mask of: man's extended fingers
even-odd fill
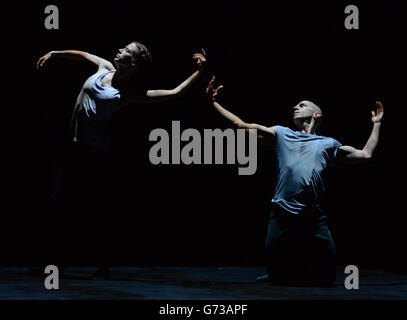
[[[201,51],[204,56],[206,56],[206,53],[204,49],[202,48],[201,47]]]
[[[223,85],[222,85],[218,86],[218,87],[215,91],[215,95],[217,95],[220,90],[223,89]]]
[[[212,76],[212,77],[209,83],[210,87],[211,85],[212,87],[215,80],[215,76]]]
[[[212,79],[210,81],[206,90],[207,93],[213,92],[213,88],[214,78],[213,76]]]
[[[213,84],[211,81],[208,85],[207,89],[205,90],[208,92],[212,90],[213,90]]]

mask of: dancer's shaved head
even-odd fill
[[[316,130],[322,122],[322,112],[321,108],[312,102],[307,100],[303,100],[297,104],[294,108],[294,121],[299,129],[303,130],[306,125],[310,123],[312,118],[314,117],[315,121],[314,129]]]

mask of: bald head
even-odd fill
[[[305,101],[310,104],[310,106],[314,111],[315,112],[316,112],[320,113],[321,118],[322,116],[322,110],[317,105],[310,101]]]
[[[312,118],[316,119],[315,120],[315,124],[314,126],[316,130],[322,122],[322,111],[316,104],[312,102],[307,100],[303,100],[297,104],[294,108],[294,121],[297,126],[302,130],[303,130],[305,126],[311,122]]]

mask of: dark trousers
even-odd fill
[[[56,240],[55,244],[59,253],[60,265],[91,265],[106,266],[111,264],[114,251],[114,238],[118,231],[117,224],[120,219],[116,196],[121,188],[115,182],[112,155],[107,152],[93,149],[83,145],[73,143],[67,147],[61,167],[56,180],[55,191],[53,197],[57,208],[58,222]]]
[[[315,208],[301,215],[295,215],[285,211],[274,205],[270,214],[266,244],[266,255],[267,271],[272,282],[296,283],[311,284],[332,284],[335,280],[336,275],[335,264],[336,249],[330,232],[327,225],[327,217],[320,215],[319,209]]]

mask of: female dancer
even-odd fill
[[[92,277],[96,276],[105,278],[109,278],[108,261],[113,252],[112,243],[112,223],[114,223],[115,201],[111,170],[112,164],[110,150],[112,143],[111,118],[124,106],[140,103],[147,103],[166,100],[179,97],[201,76],[206,62],[206,54],[204,50],[200,53],[195,53],[192,57],[196,65],[197,70],[190,76],[176,87],[169,90],[151,90],[146,85],[146,78],[152,62],[151,54],[146,46],[138,42],[133,42],[118,51],[114,59],[114,65],[107,60],[86,52],[74,50],[52,51],[40,58],[37,64],[37,69],[42,68],[50,59],[59,58],[88,61],[97,67],[97,72],[86,80],[76,102],[72,117],[72,143],[70,147],[70,157],[63,167],[72,169],[69,173],[65,170],[60,171],[56,193],[57,199],[62,199],[72,209],[70,213],[83,212],[78,218],[71,217],[75,230],[82,228],[82,233],[88,233],[87,226],[91,225],[96,235],[87,239],[96,239],[97,244],[91,252],[84,252],[83,256],[88,257],[96,252],[96,259],[99,269]],[[67,180],[71,183],[60,183]],[[76,164],[69,163],[69,159]],[[70,189],[66,186],[75,186]],[[80,244],[78,249],[84,246]]]

